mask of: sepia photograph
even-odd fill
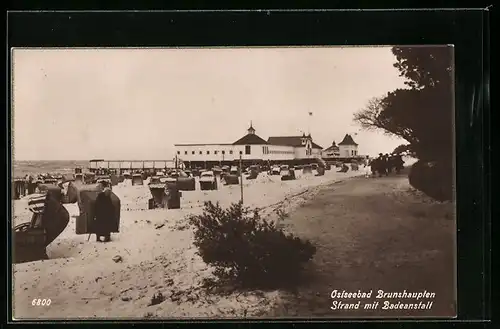
[[[12,146],[11,200],[12,320],[133,319],[208,319],[455,318],[457,314],[454,91],[454,47],[449,45],[384,46],[156,48],[11,48]]]

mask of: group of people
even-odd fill
[[[390,174],[394,171],[399,174],[402,169],[404,165],[404,161],[401,154],[385,154],[379,153],[379,157],[375,158],[368,162],[372,175],[378,175],[379,177],[386,176]]]

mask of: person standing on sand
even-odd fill
[[[96,235],[96,242],[101,242],[101,237],[104,237],[104,242],[108,242],[111,240],[110,237],[111,232],[116,232],[117,230],[115,208],[112,201],[111,196],[111,188],[107,185],[102,192],[96,197],[95,208],[94,231]]]
[[[401,154],[396,154],[394,158],[394,163],[395,169],[397,174],[399,174],[404,167],[404,162]]]
[[[394,160],[395,160],[393,155],[386,154],[387,160],[387,170],[388,174],[391,174],[394,168]]]
[[[389,156],[390,155],[386,153],[384,156],[384,165],[385,169],[384,172],[387,177],[392,170],[391,165],[391,160]]]
[[[377,159],[377,171],[379,175],[379,177],[381,177],[386,173],[387,169],[386,164],[386,160],[383,154],[381,153],[380,153],[378,158]]]
[[[364,165],[365,177],[368,178],[371,176],[372,170],[370,164],[371,161],[370,160],[369,156],[366,156],[365,162]]]

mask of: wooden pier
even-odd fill
[[[172,160],[114,160],[94,159],[89,161],[89,165],[88,169],[90,172],[94,172],[100,169],[110,169],[115,170],[119,172],[141,170],[150,170],[155,169],[159,170],[168,169],[173,169],[178,168],[183,166],[180,161]]]

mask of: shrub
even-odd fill
[[[421,191],[430,197],[438,201],[449,201],[453,199],[453,170],[451,164],[447,164],[447,161],[439,161],[429,162],[418,160],[411,168],[409,176],[409,183],[415,188]]]
[[[278,288],[288,286],[295,286],[298,282],[303,265],[312,258],[317,249],[308,241],[304,241],[277,228],[274,223],[261,218],[257,210],[243,207],[242,203],[233,203],[228,209],[222,209],[219,203],[205,202],[203,214],[190,217],[190,222],[195,228],[195,239],[194,244],[198,249],[198,253],[207,264],[211,265],[215,268],[214,275],[220,280],[230,280],[242,287],[251,288]]]

